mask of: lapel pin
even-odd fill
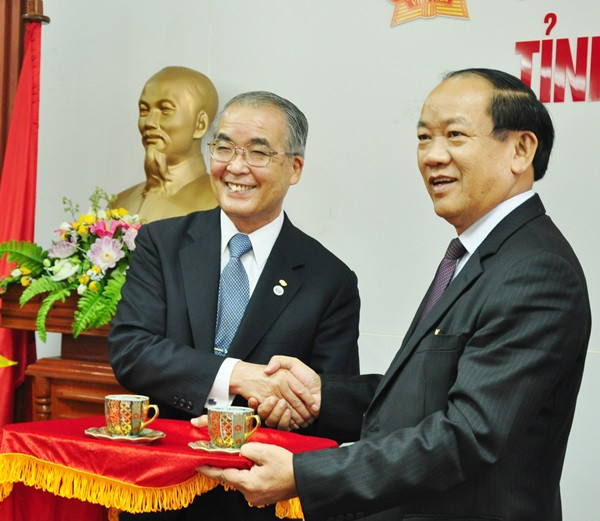
[[[441,331],[440,329],[436,329],[434,335],[440,335],[438,334],[442,332]]]
[[[284,287],[288,286],[287,285],[287,282],[285,280],[281,279],[280,278],[279,283],[280,285]]]
[[[276,296],[280,296],[283,295],[284,291],[284,290],[281,285],[276,285],[273,287],[273,291]]]

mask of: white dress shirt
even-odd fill
[[[242,256],[241,260],[248,277],[249,285],[249,292],[251,296],[282,227],[284,219],[283,211],[273,221],[248,235],[253,248]],[[221,366],[215,378],[205,406],[228,406],[233,402],[234,396],[229,393],[229,385],[234,366],[241,360],[233,358],[226,357]],[[231,238],[239,232],[233,223],[221,209],[220,216],[221,238],[221,273],[229,260],[230,256],[228,244]]]
[[[460,240],[467,252],[458,262],[453,276],[453,279],[464,266],[473,253],[490,233],[499,223],[502,219],[527,200],[536,194],[533,189],[519,194],[501,203],[473,224],[459,236]]]

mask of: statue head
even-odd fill
[[[208,130],[215,116],[218,104],[218,98],[216,90],[209,78],[200,72],[185,67],[169,66],[157,72],[145,84],[139,99],[139,112],[138,125],[146,151],[145,166],[147,178],[154,178],[158,182],[165,179],[169,168],[180,164],[192,158],[201,157],[201,144],[202,138]]]

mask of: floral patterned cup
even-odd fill
[[[149,397],[141,395],[119,394],[105,396],[105,417],[107,428],[112,434],[122,436],[139,436],[143,429],[156,419],[159,415],[159,409],[157,405],[149,404]],[[148,412],[150,409],[154,410],[153,416],[148,419]]]
[[[239,449],[248,440],[249,436],[257,430],[260,425],[261,421],[259,416],[255,414],[253,408],[229,406],[231,407],[222,407],[208,408],[208,430],[210,437],[210,442],[213,447],[235,449]]]

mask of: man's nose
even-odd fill
[[[427,165],[444,164],[450,162],[450,155],[447,148],[445,140],[438,138],[432,138],[423,151],[423,160]]]
[[[228,171],[232,173],[237,174],[245,173],[249,171],[249,166],[245,159],[244,150],[238,146],[234,151],[234,155],[228,163],[227,167]]]

